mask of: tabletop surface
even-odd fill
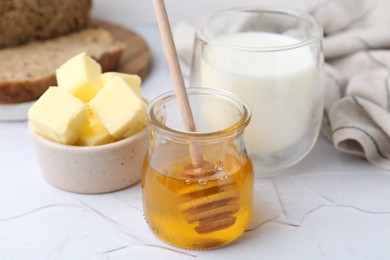
[[[223,248],[206,251],[193,251],[177,248],[160,241],[149,229],[143,217],[141,183],[120,191],[97,195],[83,195],[60,190],[47,183],[42,177],[29,136],[26,122],[0,122],[0,259],[188,259],[198,257],[202,259],[236,259],[243,257],[250,259],[390,259],[390,173],[369,164],[363,159],[336,151],[331,143],[321,135],[308,156],[296,165],[288,169],[271,173],[256,172],[253,216],[249,227],[238,240]],[[154,24],[131,24],[123,19],[121,24],[137,31],[148,42],[153,54],[153,69],[143,83],[143,94],[148,100],[171,89],[172,85],[163,52],[158,29]]]

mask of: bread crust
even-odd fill
[[[33,100],[38,98],[46,91],[49,86],[56,86],[57,84],[56,80],[55,73],[36,79],[27,80],[12,82],[0,82],[0,104],[11,104],[20,103]],[[119,48],[115,51],[106,52],[102,53],[99,57],[92,55],[95,60],[100,63],[102,67],[102,71],[112,71],[116,69],[120,58],[125,48]]]
[[[0,82],[0,104],[8,104],[19,103],[29,101],[37,98],[44,93],[49,86],[56,86],[56,78],[54,74],[37,79],[31,80],[26,80],[15,82]]]
[[[55,74],[55,68],[53,68],[53,71],[47,73],[47,75],[38,77],[20,80],[12,81],[0,81],[0,104],[14,104],[29,101],[36,99],[42,95],[46,90],[50,86],[56,86],[57,84]],[[119,63],[122,53],[126,50],[126,45],[120,42],[116,42],[115,46],[109,49],[97,54],[87,52],[90,56],[100,63],[103,71],[112,71],[116,69]],[[18,48],[24,48],[22,46]]]

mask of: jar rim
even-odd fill
[[[237,95],[228,91],[202,87],[193,87],[189,88],[186,88],[188,95],[203,95],[217,97],[229,102],[232,105],[241,109],[242,113],[241,117],[233,124],[225,128],[216,131],[200,132],[181,131],[181,130],[171,128],[162,123],[156,116],[156,112],[164,106],[168,101],[178,100],[174,90],[162,94],[153,99],[149,104],[147,110],[147,121],[150,126],[158,131],[175,139],[188,140],[190,139],[199,141],[203,139],[206,140],[217,139],[237,134],[238,132],[243,131],[250,121],[252,112],[248,104],[241,98]]]
[[[322,27],[314,17],[305,12],[296,10],[292,10],[283,8],[270,7],[256,6],[250,6],[248,7],[240,7],[232,8],[216,11],[205,16],[196,24],[196,28],[195,32],[197,37],[203,41],[215,46],[238,50],[242,51],[253,52],[275,52],[282,51],[299,48],[305,46],[309,45],[315,42],[321,42],[323,35],[323,31]],[[213,18],[231,13],[239,13],[242,12],[251,12],[266,13],[283,15],[287,15],[291,17],[299,18],[313,26],[314,32],[308,37],[295,43],[288,44],[272,47],[250,47],[234,45],[235,44],[221,43],[216,41],[215,38],[209,36],[202,32],[200,28],[206,24],[209,20]]]

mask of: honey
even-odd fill
[[[252,208],[254,177],[252,162],[248,155],[244,138],[244,129],[249,124],[251,112],[249,108],[245,102],[230,93],[203,88],[195,89],[188,88],[187,92],[197,130],[190,132],[183,130],[175,93],[171,92],[162,95],[151,102],[148,107],[147,115],[148,125],[150,129],[150,145],[144,160],[142,179],[143,207],[145,219],[153,232],[162,240],[175,246],[196,250],[204,250],[223,246],[237,239],[244,231],[250,220]],[[195,150],[198,156],[194,156]]]
[[[150,166],[149,161],[145,160],[142,186],[143,192],[144,214],[150,227],[157,236],[168,243],[181,247],[191,249],[207,249],[221,246],[234,240],[242,234],[249,222],[252,209],[253,177],[252,162],[248,159],[242,162],[231,156],[225,156],[228,160],[217,162],[211,175],[200,174],[196,170],[192,171],[193,175],[186,173],[192,168],[191,164],[174,162],[170,166],[165,166],[166,172],[160,172]]]

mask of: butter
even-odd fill
[[[138,132],[146,126],[146,105],[141,96],[141,80],[140,76],[113,72],[102,73],[100,65],[83,52],[73,57],[58,68],[56,72],[58,87],[50,87],[29,110],[29,118],[31,127],[34,132],[56,142],[65,144],[85,146],[93,146],[107,144],[130,136]]]
[[[138,96],[141,96],[141,78],[137,75],[133,75],[115,72],[106,72],[101,75],[101,77],[103,85],[104,87],[112,78],[117,77],[119,77],[123,79],[133,90]]]
[[[56,74],[58,87],[62,88],[66,90],[73,95],[81,100],[86,103],[97,94],[102,87],[102,81],[101,76],[102,70],[100,64],[84,53],[82,53],[75,56],[66,62],[62,65],[56,70]]]
[[[101,123],[96,117],[91,110],[88,110],[89,114],[89,122],[88,126],[81,131],[79,135],[77,140],[76,145],[85,146],[93,146],[107,144],[113,142],[114,142],[114,138]]]
[[[109,132],[112,135],[117,139],[123,139],[136,133],[145,127],[146,123],[146,104],[129,86],[121,77],[114,77],[108,82],[88,104],[92,111]]]
[[[81,101],[66,91],[57,87],[50,87],[34,104],[29,110],[28,116],[31,129],[36,133],[58,143],[67,144],[74,144],[78,138],[78,134],[88,125],[88,113],[86,105]]]

